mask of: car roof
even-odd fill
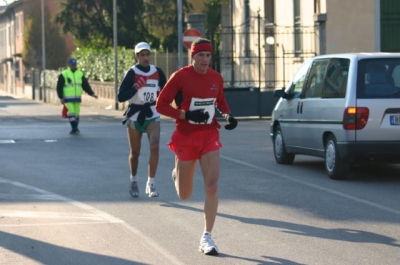
[[[340,53],[332,54],[320,55],[313,58],[313,59],[324,58],[346,58],[358,60],[362,59],[381,58],[400,58],[400,53],[377,52],[372,52],[366,53],[368,52],[364,52],[362,53]]]

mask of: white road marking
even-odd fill
[[[57,199],[52,195],[48,194],[20,194],[16,195],[6,194],[0,194],[0,199],[12,199],[17,198],[20,200],[23,198],[29,200],[27,199],[36,200],[46,200],[53,201]],[[2,182],[1,179],[0,182]]]
[[[1,178],[0,179],[0,184],[1,182],[5,183],[29,190],[34,191],[40,194],[42,198],[45,198],[49,200],[56,200],[61,202],[65,202],[73,205],[81,209],[88,211],[91,215],[92,216],[96,216],[97,220],[101,220],[106,221],[110,223],[123,223],[124,221],[120,219],[114,217],[104,212],[98,210],[86,204],[76,201],[70,199],[38,188],[21,183]],[[1,210],[0,215],[3,215],[3,210],[2,212]]]
[[[91,221],[89,222],[53,222],[55,223],[50,222],[34,224],[20,224],[22,223],[14,224],[0,224],[0,227],[29,227],[36,226],[34,227],[41,226],[47,226],[45,227],[52,226],[57,226],[76,225],[86,225],[105,224],[109,224],[109,222],[104,222],[106,221],[100,222],[95,222]],[[0,215],[1,217],[1,212]]]
[[[0,140],[0,144],[11,144],[16,142],[13,140]]]
[[[295,178],[266,169],[255,165],[238,160],[224,156],[221,155],[221,158],[228,160],[232,162],[236,163],[262,171],[268,173],[281,177],[294,182],[307,186],[336,195],[340,197],[341,197],[364,204],[387,212],[395,214],[400,215],[400,211],[369,201],[353,196],[340,192],[326,188],[325,187],[299,180]]]
[[[61,202],[68,203],[88,212],[90,214],[81,214],[81,216],[92,217],[99,221],[102,221],[106,223],[113,223],[121,225],[123,229],[128,231],[135,235],[131,237],[144,243],[143,245],[153,252],[157,252],[168,260],[166,263],[169,264],[176,264],[183,265],[183,263],[152,239],[144,234],[139,230],[126,223],[122,220],[107,213],[99,210],[91,206],[54,193],[50,192],[28,185],[22,183],[0,178],[0,183],[5,183],[29,190],[34,191],[38,193],[46,196],[50,196],[54,199],[58,200]],[[47,218],[53,214],[53,218],[55,213],[46,213],[43,218]],[[25,215],[28,216],[33,213],[28,211]],[[62,216],[62,212],[55,215],[58,216]],[[0,211],[0,216],[3,216],[3,212],[4,211]],[[78,225],[80,225],[83,223],[78,222],[74,222]],[[14,214],[9,211],[4,214]],[[31,226],[37,226],[37,224],[31,224]],[[70,213],[64,216],[72,215]],[[15,215],[17,211],[13,211]],[[47,224],[40,224],[43,225],[49,225]]]
[[[0,212],[1,216],[10,217],[31,218],[40,219],[38,218],[53,219],[77,219],[99,221],[104,221],[103,217],[92,213],[87,214],[85,213],[69,213],[55,212],[33,211],[20,211],[14,210],[10,211],[2,211]]]

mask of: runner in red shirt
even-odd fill
[[[194,175],[197,161],[199,159],[205,185],[205,192],[204,217],[205,223],[204,232],[200,240],[199,250],[208,255],[218,255],[218,249],[211,238],[211,234],[217,214],[218,202],[218,182],[220,170],[220,161],[219,150],[222,146],[220,142],[219,131],[220,126],[215,117],[215,110],[218,109],[228,122],[225,128],[232,131],[237,125],[237,121],[232,115],[224,95],[223,86],[223,80],[220,74],[209,67],[212,49],[211,42],[203,38],[193,41],[191,49],[192,64],[182,68],[175,72],[170,78],[157,99],[156,108],[159,113],[176,119],[176,130],[172,133],[171,141],[168,145],[175,154],[175,167],[172,172],[172,176],[178,196],[184,201],[192,196]],[[170,104],[175,100],[176,109]]]

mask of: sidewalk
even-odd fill
[[[28,99],[14,95],[12,95],[0,89],[0,117],[7,117],[28,116],[32,117],[49,116],[58,116],[61,118],[62,105],[53,103],[45,103],[41,101],[33,100]],[[99,115],[120,118],[122,121],[124,110],[116,110],[105,107],[100,104],[96,104],[96,100],[92,101],[88,101],[84,104],[81,105],[81,116],[95,115]]]

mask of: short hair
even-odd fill
[[[193,47],[194,46],[198,44],[205,43],[207,43],[211,44],[211,41],[208,39],[204,38],[199,38],[195,40],[192,42]]]

